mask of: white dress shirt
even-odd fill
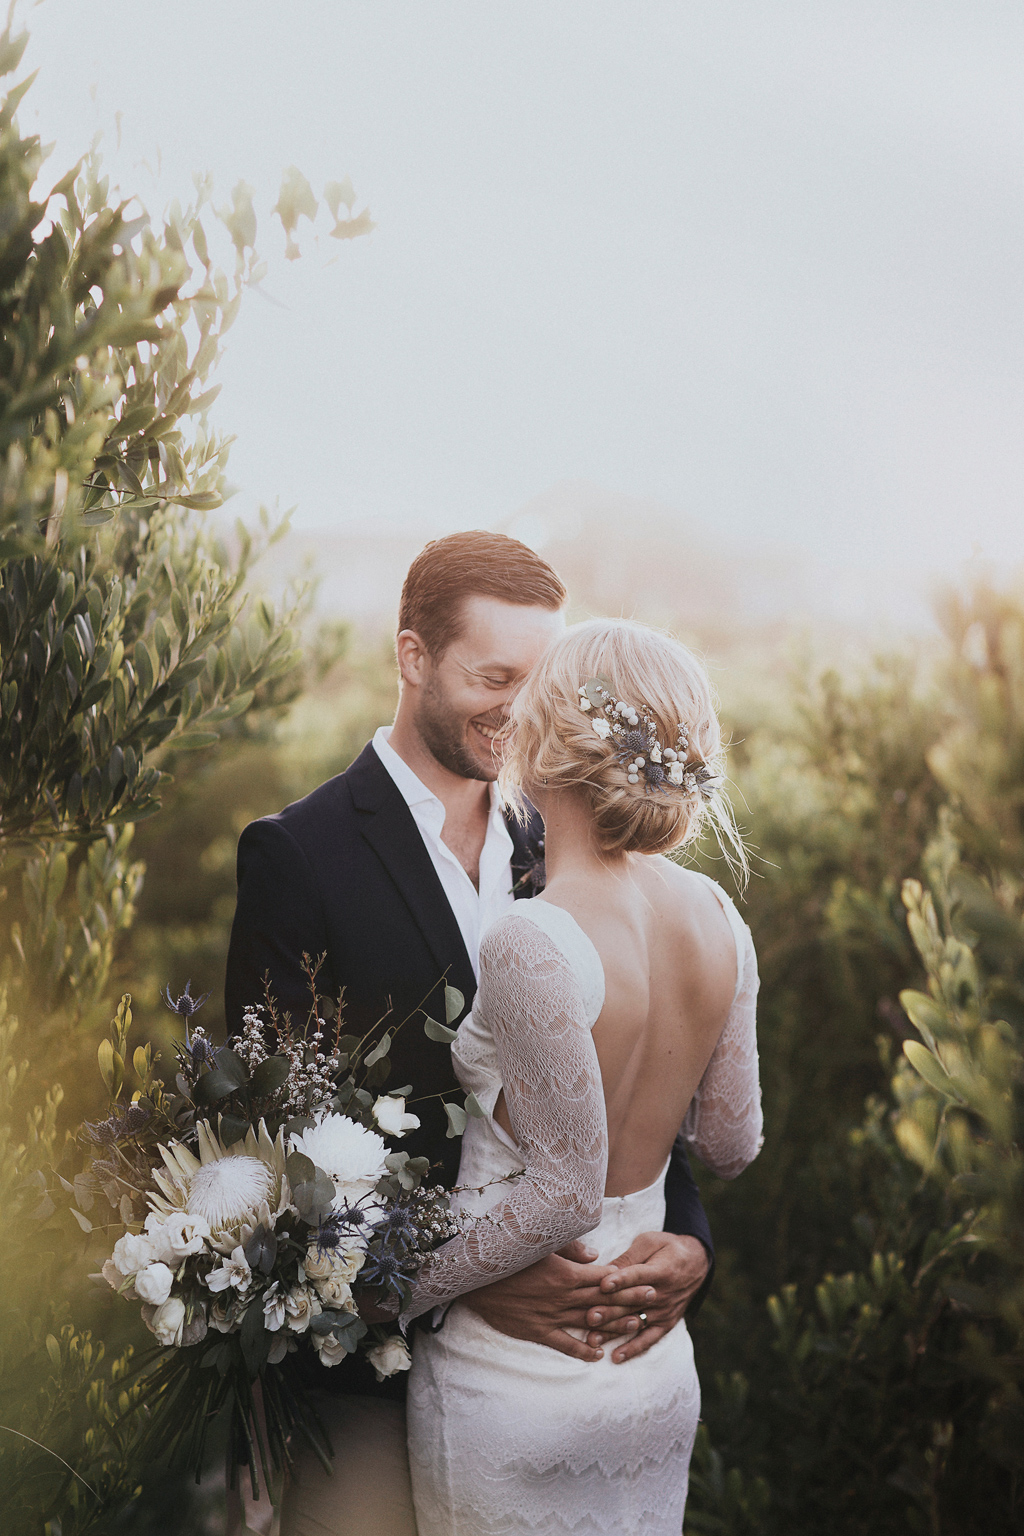
[[[452,850],[441,839],[446,814],[442,801],[428,789],[389,744],[390,726],[378,728],[371,744],[409,808],[457,922],[473,969],[477,977],[480,938],[493,921],[513,905],[511,858],[513,848],[496,785],[490,785],[491,808],[479,868],[479,891]]]

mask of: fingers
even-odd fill
[[[598,1330],[590,1330],[587,1335],[587,1342],[591,1347],[600,1348],[605,1344],[617,1338],[630,1339],[641,1330],[640,1320],[634,1315],[619,1320],[607,1322]]]
[[[555,1330],[545,1337],[543,1341],[546,1346],[575,1359],[588,1363],[593,1363],[603,1358],[601,1349],[562,1330]]]
[[[603,1292],[610,1294],[642,1287],[652,1288],[652,1282],[656,1277],[652,1272],[653,1266],[646,1264],[639,1264],[620,1269],[612,1269],[600,1282],[600,1287]]]
[[[614,1364],[620,1364],[643,1355],[670,1330],[657,1324],[648,1324],[629,1341],[614,1350],[611,1357]]]
[[[571,1242],[558,1251],[557,1256],[568,1261],[583,1265],[592,1263],[598,1258],[598,1251],[580,1238]]]
[[[609,1315],[621,1314],[647,1309],[657,1300],[658,1293],[654,1287],[649,1284],[623,1288],[609,1291],[602,1282],[600,1289],[601,1294],[596,1304],[598,1310],[608,1311]]]

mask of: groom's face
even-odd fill
[[[500,762],[493,741],[507,723],[509,706],[514,695],[545,650],[564,628],[564,613],[537,606],[523,606],[474,595],[464,600],[461,633],[438,658],[425,659],[422,684],[417,693],[416,726],[424,744],[438,763],[462,778],[489,781],[496,779]]]

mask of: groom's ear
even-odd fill
[[[430,661],[430,656],[419,634],[412,629],[404,629],[399,632],[396,638],[396,657],[402,681],[415,687],[422,685],[427,667]]]

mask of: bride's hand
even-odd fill
[[[563,1250],[507,1278],[464,1295],[461,1300],[494,1329],[509,1336],[545,1345],[580,1361],[594,1362],[600,1359],[602,1351],[565,1330],[573,1328],[583,1331],[587,1326],[587,1312],[601,1296],[601,1281],[615,1274],[611,1266],[592,1263],[597,1254],[581,1242],[573,1242]]]
[[[587,1315],[588,1343],[596,1347],[615,1336],[629,1339],[613,1352],[613,1363],[622,1363],[643,1354],[678,1323],[693,1296],[705,1279],[710,1262],[703,1244],[694,1237],[661,1232],[641,1233],[626,1252],[613,1260],[611,1272],[600,1281],[600,1289],[609,1299],[590,1309]],[[637,1303],[637,1290],[642,1287],[653,1287],[654,1301]],[[639,1309],[646,1314],[647,1322],[641,1329],[636,1318]]]

